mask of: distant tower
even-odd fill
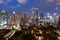
[[[35,14],[35,23],[37,27],[38,25],[38,8],[32,8],[32,12],[33,10]]]
[[[44,20],[44,14],[42,12],[40,15],[40,22],[42,22],[43,24]]]
[[[58,19],[59,21],[60,23],[60,15]]]
[[[56,19],[57,13],[54,13],[53,15],[54,19]]]
[[[12,14],[10,22],[11,28],[14,27],[16,27],[16,14],[14,10],[13,13],[14,14]]]
[[[27,22],[27,13],[25,11],[24,16],[24,26]]]
[[[10,25],[11,22],[11,17],[13,16],[9,16],[8,23],[9,27],[11,24]]]
[[[58,18],[56,17],[58,16],[57,13],[55,13],[53,14],[54,24],[55,28],[57,25]]]
[[[50,13],[47,13],[46,20],[48,24],[50,21]]]
[[[35,19],[35,15],[33,10],[32,13],[31,19],[35,20],[33,19]]]
[[[8,14],[6,10],[1,10],[1,15],[0,13],[1,20],[0,18],[1,23],[0,21],[0,26],[4,28],[3,25],[8,25]]]
[[[38,9],[36,9],[36,24],[38,27]]]
[[[36,23],[35,22],[35,14],[33,10],[32,12],[32,17],[31,15],[32,24]]]
[[[59,15],[57,27],[60,29],[60,17]]]
[[[16,25],[16,15],[15,11],[13,11],[12,20],[11,18],[12,24],[12,25]]]
[[[20,22],[21,24],[20,17],[20,13],[16,13],[16,28],[14,29],[21,30],[21,29]]]

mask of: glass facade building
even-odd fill
[[[8,24],[8,15],[6,10],[1,10],[0,13],[0,28],[4,29],[3,28],[5,27],[3,26]]]

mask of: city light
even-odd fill
[[[14,34],[16,35],[15,33],[16,33],[16,31],[19,33],[18,35],[20,35],[20,31],[22,34],[21,34],[21,37],[26,35],[34,36],[35,37],[35,35],[37,40],[42,40],[45,39],[46,36],[46,40],[49,40],[50,38],[49,37],[53,38],[52,37],[56,37],[56,39],[60,40],[60,36],[57,35],[60,35],[60,30],[59,30],[60,29],[60,24],[59,23],[60,23],[60,16],[57,14],[50,15],[50,13],[48,13],[45,16],[44,13],[41,13],[39,14],[39,11],[38,8],[34,8],[32,9],[32,15],[30,16],[25,12],[24,14],[23,13],[18,13],[14,11],[12,12],[12,15],[9,16],[8,13],[6,12],[6,10],[2,10],[2,13],[0,14],[1,16],[0,16],[0,29],[2,29],[2,30],[17,30],[12,32],[13,34],[11,34],[10,36],[14,36]],[[4,13],[2,14],[2,13]],[[57,29],[59,29],[57,30]],[[52,35],[52,34],[54,34]],[[47,37],[47,36],[49,36]],[[56,35],[55,35],[56,34]],[[19,36],[18,36],[19,37]],[[6,38],[5,39],[6,39]]]
[[[0,0],[0,40],[60,40],[60,0]]]

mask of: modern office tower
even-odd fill
[[[36,24],[36,18],[37,14],[36,16],[37,12],[36,14],[37,11],[35,11],[39,9],[37,8],[32,8],[31,11],[32,11],[32,15],[31,18],[30,18],[33,23]]]
[[[57,16],[57,13],[55,13],[53,14],[54,22],[56,22],[57,18],[56,20]]]
[[[45,22],[48,23],[50,22],[50,13],[47,13],[47,16],[45,18]]]
[[[2,27],[2,29],[5,28],[5,25],[8,25],[8,14],[6,10],[1,10],[0,15],[0,27]]]
[[[60,15],[58,19],[60,22]]]
[[[46,13],[48,14],[45,16],[45,24],[47,28],[50,24],[50,13]]]
[[[1,12],[0,10],[0,30],[2,26],[2,21],[1,23],[2,19],[1,16],[2,18]]]
[[[38,8],[32,8],[32,11],[34,11],[35,17],[35,25],[38,26]]]
[[[53,16],[50,16],[50,23],[53,23],[54,21],[54,20]]]
[[[14,29],[18,30],[21,30],[20,21],[20,13],[16,13],[16,28]]]
[[[57,16],[57,13],[54,13],[53,16],[55,20]]]
[[[32,11],[32,15],[30,19],[31,19],[33,25],[35,22],[35,16],[34,11]]]
[[[36,24],[38,27],[38,8],[36,8]]]
[[[24,19],[23,24],[24,26],[27,21],[27,13],[24,13]]]
[[[25,29],[28,22],[29,18],[27,14],[27,12],[25,12],[23,16],[21,12],[20,15],[20,25],[22,25],[24,26],[20,28],[24,28]]]
[[[53,15],[54,23],[55,28],[57,25],[58,17],[57,13],[54,13]]]
[[[44,23],[45,19],[44,18],[44,14],[42,12],[40,15],[40,23]]]
[[[27,16],[25,14],[23,15],[22,11],[20,14],[20,25],[22,30],[24,26],[25,28],[25,19],[24,15]]]
[[[58,20],[57,26],[60,30],[60,17],[59,15]]]
[[[10,24],[11,30],[14,26],[15,29],[16,25],[16,15],[15,11],[14,11],[11,17]]]
[[[14,10],[13,13],[11,17],[9,18],[11,18],[10,21],[10,25],[11,29],[21,30],[20,23],[20,14],[15,12]]]
[[[32,14],[31,19],[34,20],[35,16],[34,11],[32,11]]]
[[[23,16],[21,12],[19,16],[20,20],[19,18],[20,22],[20,25],[23,25],[23,19],[24,21]]]
[[[11,24],[11,20],[12,16],[9,16],[8,23],[9,28],[11,26],[10,22]]]

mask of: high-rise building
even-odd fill
[[[10,20],[10,24],[9,24],[11,29],[14,27],[16,27],[16,15],[15,10],[12,15]]]
[[[38,27],[38,8],[36,8],[36,24]]]
[[[20,21],[20,13],[16,13],[14,10],[13,13],[11,17],[10,18],[10,24],[9,24],[11,29],[21,30],[20,23],[21,19]]]
[[[53,16],[50,16],[50,22],[53,23],[54,21],[54,20]]]
[[[23,16],[21,12],[19,16],[20,20],[19,18],[20,21],[20,25],[23,25]]]
[[[31,19],[34,20],[35,19],[35,15],[33,10],[32,13]]]
[[[30,19],[33,25],[35,22],[35,14],[33,10],[32,13],[32,17],[31,15]]]
[[[44,14],[42,12],[40,15],[40,23],[44,23],[45,18],[44,20]]]
[[[60,23],[60,15],[58,19],[59,21]]]
[[[60,15],[58,19],[57,27],[60,29]]]
[[[27,21],[27,13],[24,13],[24,17],[23,24],[24,26]]]
[[[6,10],[1,10],[0,15],[0,27],[4,28],[4,25],[8,25],[8,14]]]
[[[54,13],[53,15],[54,23],[55,28],[57,25],[58,17],[57,13]]]
[[[17,30],[21,30],[21,26],[20,26],[22,18],[21,20],[21,16],[22,16],[20,13],[16,13],[16,28]]]
[[[48,23],[50,22],[50,13],[47,13],[47,16],[45,18],[45,22]]]

